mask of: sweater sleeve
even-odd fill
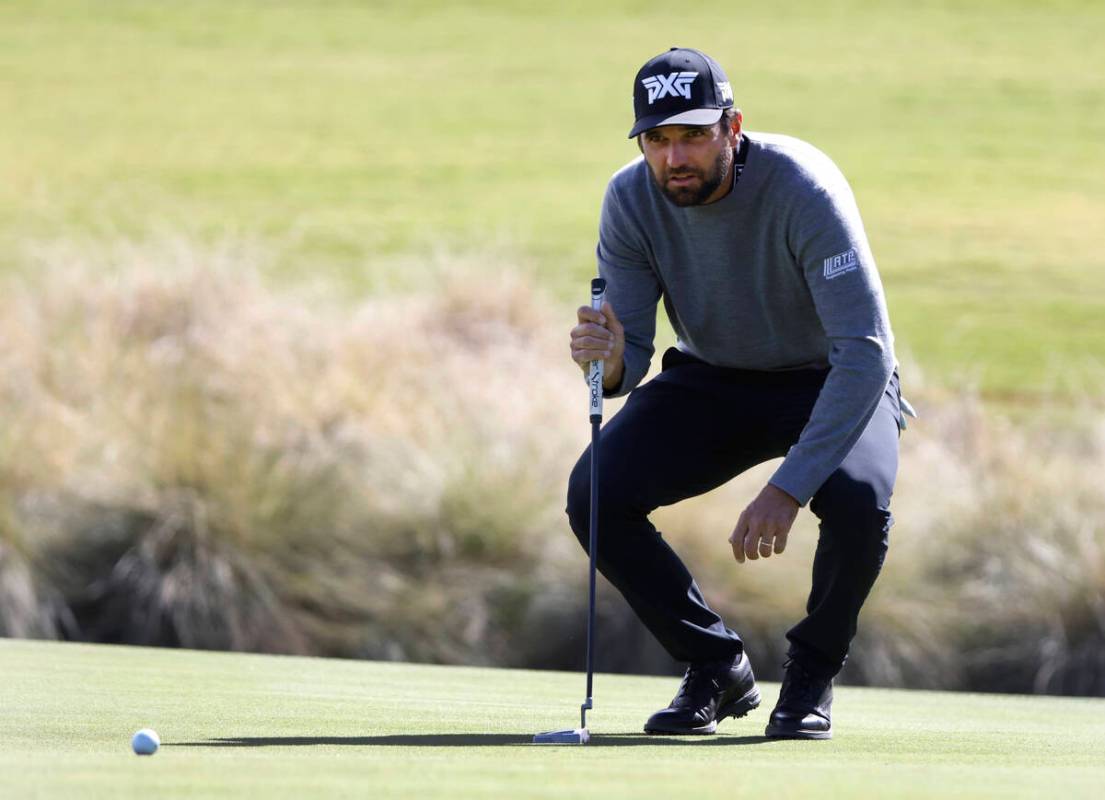
[[[661,285],[649,261],[647,243],[619,200],[612,180],[606,191],[602,206],[596,255],[599,275],[607,281],[607,298],[625,329],[624,371],[620,385],[603,393],[607,397],[616,397],[626,394],[638,385],[648,371],[654,348],[657,306],[661,295]]]
[[[830,343],[830,370],[804,430],[770,481],[804,506],[851,451],[874,414],[894,369],[893,340],[881,283],[852,192],[841,174],[830,189],[820,185],[806,195],[808,199],[795,208],[788,226],[789,245],[811,293],[817,314]]]

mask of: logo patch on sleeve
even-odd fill
[[[858,258],[854,248],[846,251],[840,254],[824,259],[823,266],[823,274],[825,279],[832,279],[849,272],[856,270],[858,267]]]

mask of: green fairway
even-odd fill
[[[276,252],[273,271],[296,278],[324,276],[358,289],[419,278],[415,264],[440,247],[485,258],[489,276],[516,263],[535,267],[543,283],[574,302],[592,271],[596,216],[604,182],[637,151],[627,139],[631,76],[644,58],[673,44],[702,47],[727,66],[749,129],[787,132],[818,144],[840,164],[854,185],[883,274],[902,353],[950,382],[965,378],[1004,395],[1096,391],[1105,386],[1105,254],[1093,232],[1105,216],[1105,48],[1105,6],[1093,0],[936,2],[844,0],[699,9],[673,20],[669,3],[383,2],[284,2],[13,0],[0,6],[0,151],[0,270],[20,264],[23,245],[43,241],[93,241],[169,233],[203,241],[229,235],[259,240]]]
[[[964,695],[848,688],[837,689],[834,740],[826,742],[767,742],[761,735],[777,686],[764,683],[765,705],[743,720],[725,722],[716,737],[648,738],[641,733],[643,718],[670,699],[675,679],[597,675],[595,708],[589,721],[594,740],[586,747],[542,747],[529,744],[533,732],[576,725],[584,680],[580,675],[0,640],[4,703],[0,717],[0,796],[14,798],[244,797],[601,798],[745,797],[939,798],[1096,797],[1104,780],[1105,701],[994,695]],[[132,732],[148,725],[162,738],[162,751],[151,757],[134,756],[128,746]]]

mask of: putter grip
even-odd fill
[[[601,420],[602,414],[604,362],[600,360],[590,362],[588,374],[589,400],[589,414],[591,421]],[[605,299],[606,281],[601,278],[594,278],[591,282],[591,307],[596,310],[600,310]]]

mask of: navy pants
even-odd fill
[[[692,575],[647,517],[653,510],[711,490],[756,464],[785,455],[802,432],[829,371],[825,370],[762,372],[714,367],[672,348],[664,355],[662,373],[632,392],[623,408],[602,429],[597,566],[674,659],[688,662],[727,659],[743,652],[743,642],[706,603]],[[896,373],[867,428],[849,455],[813,497],[809,507],[821,522],[806,617],[788,631],[789,655],[817,674],[832,676],[843,666],[862,606],[883,564],[892,520],[889,505],[897,470],[900,402]],[[589,543],[590,447],[575,465],[569,480],[567,511],[572,529],[586,550]],[[741,509],[733,509],[734,526]]]

